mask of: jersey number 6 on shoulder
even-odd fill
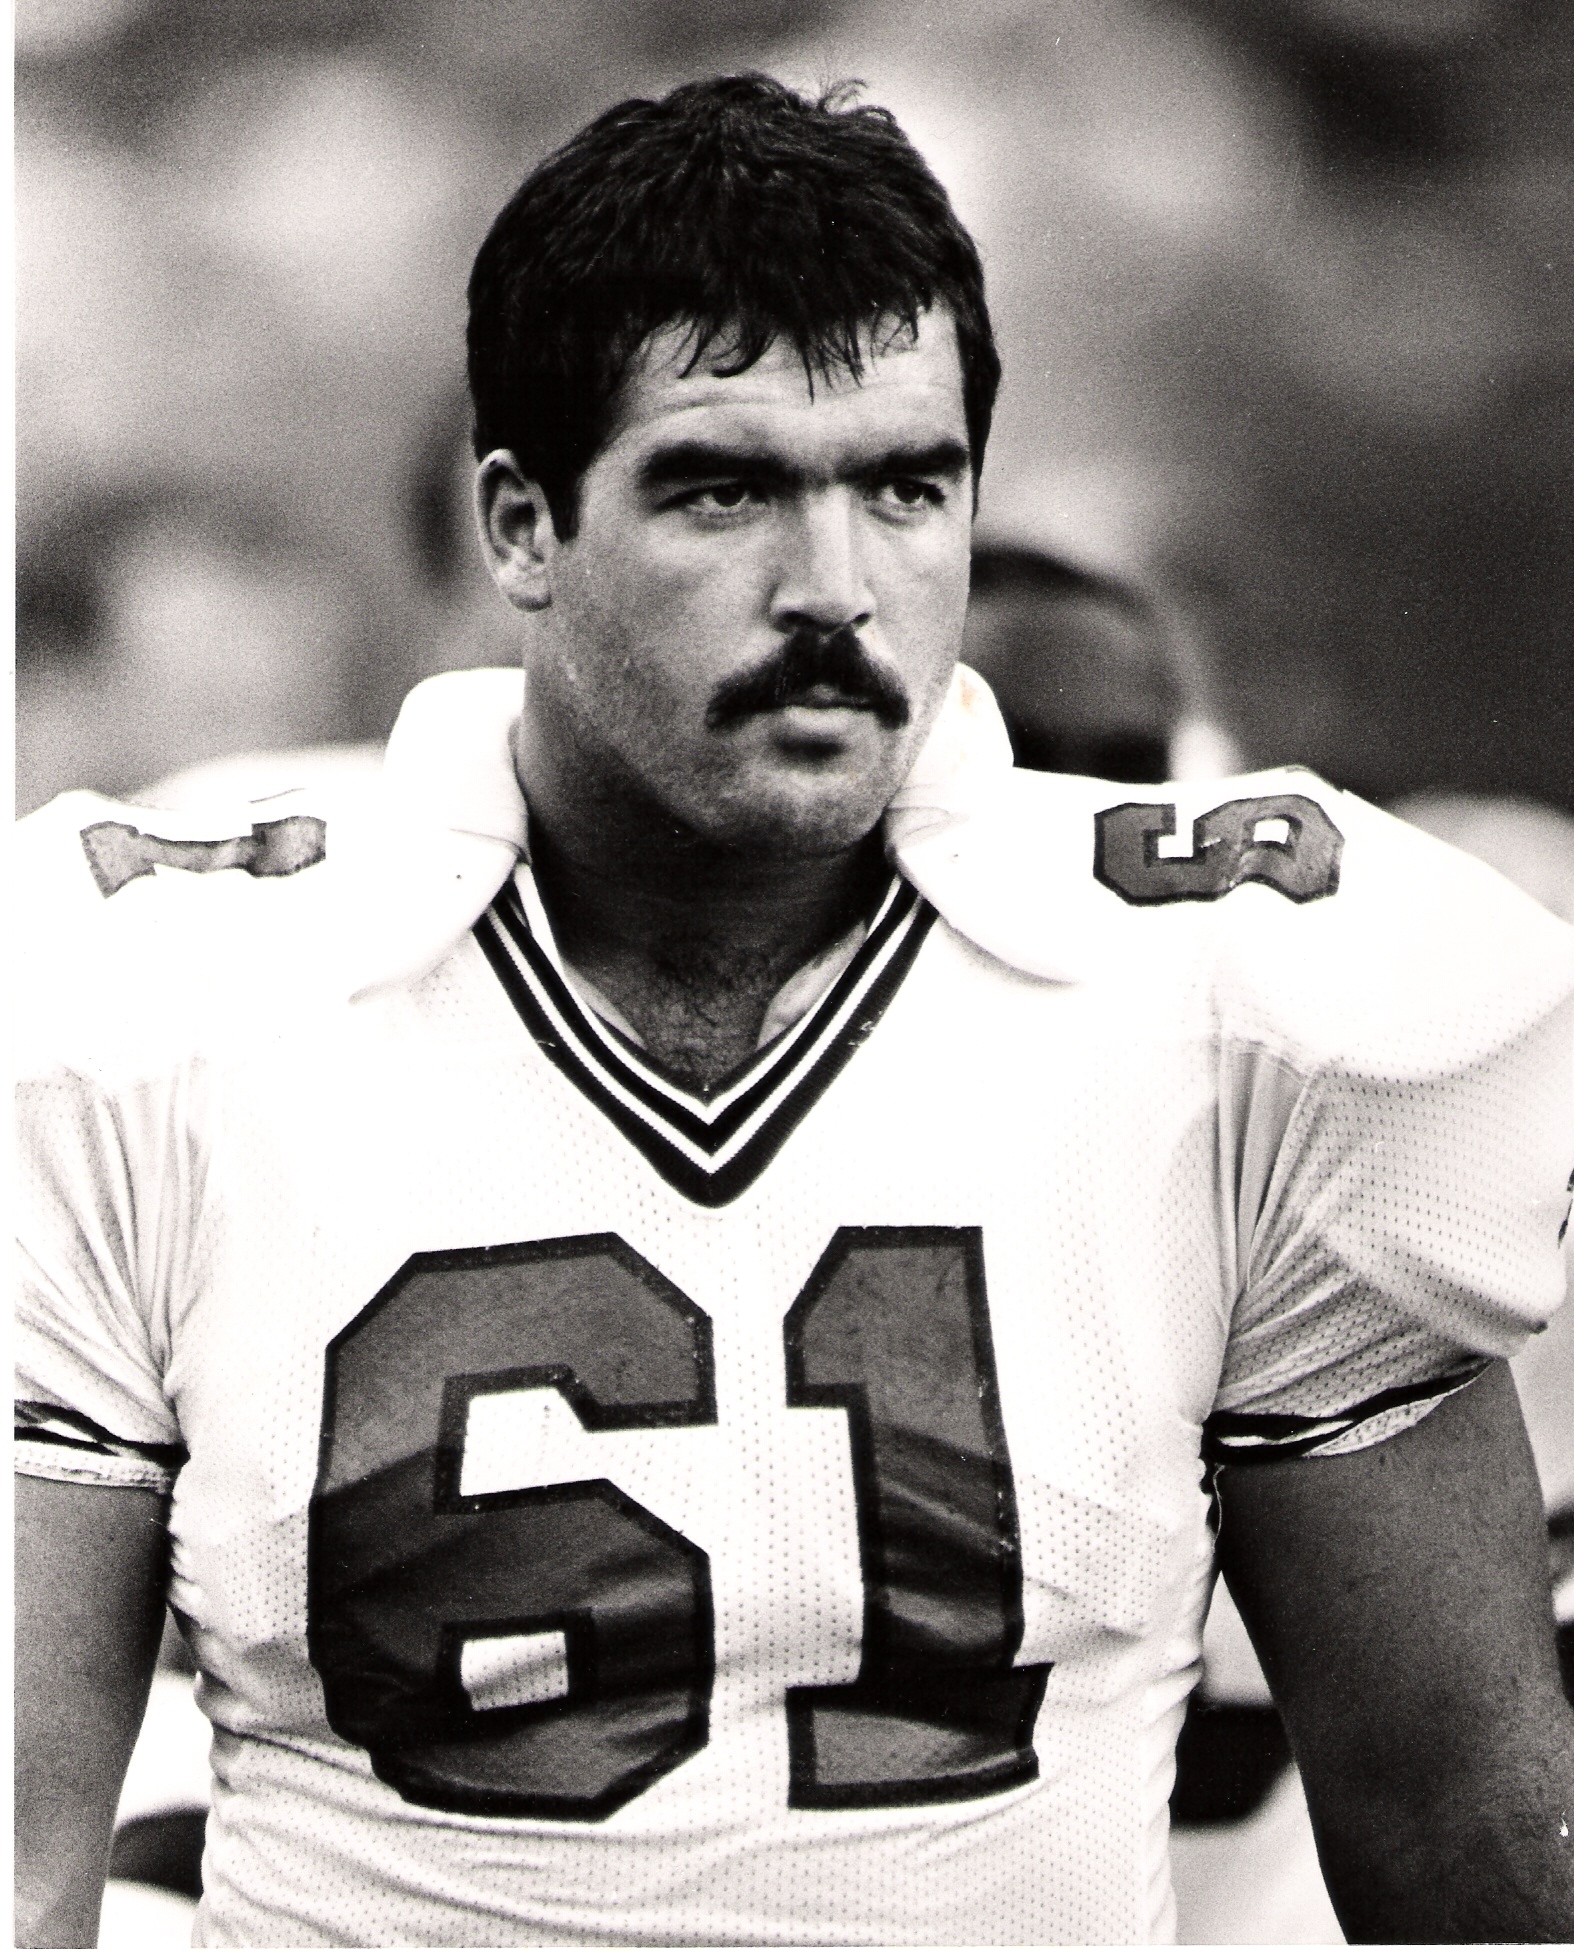
[[[554,1388],[590,1431],[715,1424],[711,1323],[705,1313],[617,1236],[604,1234],[415,1257],[330,1345],[320,1465],[310,1518],[307,1638],[334,1730],[369,1752],[376,1773],[412,1802],[459,1812],[569,1820],[604,1819],[706,1745],[714,1657],[709,1556],[605,1478],[484,1493],[465,1489],[465,1442],[476,1400],[494,1392]],[[1012,1666],[1023,1630],[1019,1534],[989,1327],[978,1229],[877,1227],[839,1229],[784,1322],[788,1404],[843,1409],[849,1422],[865,1602],[861,1671],[853,1683],[786,1689],[791,1805],[815,1809],[977,1798],[1033,1779],[1032,1731],[1049,1666]]]
[[[1132,906],[1215,901],[1251,881],[1273,889],[1295,903],[1305,903],[1337,893],[1344,837],[1318,802],[1298,793],[1229,800],[1194,820],[1189,853],[1160,853],[1159,843],[1176,835],[1176,805],[1130,801],[1095,814],[1094,877]]]

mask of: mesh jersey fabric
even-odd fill
[[[1151,794],[1186,825],[1229,800],[1313,799],[1344,841],[1336,892],[1300,902],[1261,882],[1144,906],[1093,875],[1095,825],[1124,792],[1094,781],[1009,777],[965,817],[927,826],[865,943],[819,1005],[709,1103],[677,1093],[562,988],[513,886],[428,970],[354,994],[319,954],[357,860],[405,847],[392,813],[342,848],[305,826],[225,858],[257,813],[169,841],[188,850],[104,891],[81,834],[107,825],[171,840],[150,816],[76,795],[26,822],[33,1037],[26,1051],[20,1468],[82,1482],[172,1485],[173,1601],[190,1625],[216,1744],[200,1943],[1133,1943],[1173,1934],[1164,1845],[1175,1733],[1195,1670],[1212,1555],[1201,1462],[1378,1442],[1534,1328],[1555,1305],[1568,1158],[1568,934],[1486,871],[1298,773]],[[995,928],[969,901],[994,884],[1013,905]]]

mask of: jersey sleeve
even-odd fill
[[[200,1283],[199,1259],[216,1118],[213,1079],[236,1048],[255,1050],[360,988],[433,963],[484,907],[518,851],[485,783],[501,773],[520,820],[507,737],[520,683],[517,673],[468,674],[460,699],[485,695],[495,765],[470,780],[455,829],[427,775],[441,771],[418,713],[405,769],[431,788],[432,806],[359,770],[332,799],[332,840],[320,782],[240,805],[199,794],[187,808],[133,807],[88,792],[67,793],[18,824],[10,858],[20,1102],[19,1456],[29,1472],[115,1484],[165,1486],[184,1455],[167,1389],[173,1329]],[[442,776],[453,790],[458,759],[449,751]],[[452,689],[437,693],[440,719]]]
[[[166,1490],[184,1458],[178,1425],[163,1385],[169,1350],[157,1291],[169,1280],[173,1257],[156,1185],[140,1187],[128,1155],[127,1138],[147,1137],[149,1104],[120,1108],[89,1078],[61,1073],[22,1079],[19,1089],[19,1288],[16,1325],[16,1468],[26,1474],[87,1483]],[[176,1171],[166,1149],[154,1144],[143,1161],[143,1176]]]
[[[1251,972],[1251,1000],[1225,1004],[1236,1032],[1224,1050],[1222,1149],[1225,1183],[1235,1202],[1236,1297],[1220,1385],[1204,1438],[1208,1456],[1229,1464],[1354,1451],[1399,1433],[1542,1327],[1564,1296],[1563,1238],[1574,1154],[1574,935],[1486,869],[1337,794],[1353,897],[1343,918],[1328,904],[1318,935],[1306,930],[1297,961]]]
[[[221,938],[207,911],[224,905],[224,840],[166,840],[143,811],[72,793],[22,822],[13,843],[17,1114],[16,1467],[29,1474],[85,1483],[166,1489],[183,1459],[179,1427],[167,1390],[171,1321],[190,1268],[202,1179],[188,1141],[196,1077],[188,1057],[204,949]],[[252,884],[246,865],[276,869],[280,843],[265,836],[249,854],[237,854],[229,883]],[[299,843],[302,829],[285,829],[286,842]]]

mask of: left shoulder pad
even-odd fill
[[[1487,864],[1308,774],[1280,773],[1315,816],[1291,825],[1285,855],[1265,867],[1261,834],[1241,845],[1240,892],[1218,905],[1214,927],[1214,990],[1225,1025],[1242,1037],[1275,1043],[1306,1064],[1332,1063],[1370,1074],[1409,1078],[1462,1069],[1541,1024],[1574,994],[1574,932]]]
[[[1329,803],[1342,797],[1309,774],[1286,771],[1228,780],[1137,788],[1091,778],[1014,769],[997,775],[965,805],[908,825],[895,850],[900,865],[953,927],[993,955],[1030,974],[1075,981],[1150,954],[1161,941],[1171,953],[1192,954],[1213,910],[1253,884],[1299,906],[1336,896],[1341,884],[1346,837]]]
[[[1142,979],[1207,995],[1225,1034],[1271,1045],[1301,1065],[1346,1059],[1410,1072],[1466,1062],[1547,1014],[1574,989],[1574,933],[1487,866],[1297,767],[1233,778],[1138,787],[1077,777],[1011,772],[964,817],[918,834],[897,850],[901,866],[959,933],[1015,968],[1057,980]]]

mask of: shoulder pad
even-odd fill
[[[514,840],[444,825],[437,810],[380,775],[349,792],[288,794],[226,810],[210,805],[175,811],[126,806],[91,793],[68,793],[19,824],[16,841],[17,1009],[25,1069],[77,1064],[141,1071],[222,1041],[277,1035],[304,1010],[337,1009],[370,989],[419,978],[450,952],[510,872],[519,850]]]
[[[13,843],[13,921],[19,1020],[26,1055],[86,1048],[88,1044],[165,1044],[179,1026],[192,1031],[220,999],[231,999],[237,1016],[276,985],[280,971],[309,959],[309,944],[332,905],[325,885],[340,828],[301,793],[258,804],[178,810],[143,808],[87,792],[70,792],[18,823]]]
[[[1574,989],[1574,934],[1487,866],[1297,767],[1228,779],[1144,787],[1014,770],[956,820],[933,825],[898,849],[899,863],[954,928],[993,955],[1029,973],[1064,981],[1109,977],[1203,990],[1224,1034],[1271,1045],[1300,1065],[1346,1062],[1408,1074],[1466,1063],[1545,1014]]]
[[[216,876],[235,871],[255,881],[281,880],[315,867],[327,859],[327,819],[300,794],[281,795],[268,803],[179,809],[138,807],[83,790],[65,793],[17,824],[16,869],[30,898],[63,911],[95,912],[95,902],[109,902],[136,883],[147,883],[137,899],[167,899],[176,887],[159,869],[190,876]]]

